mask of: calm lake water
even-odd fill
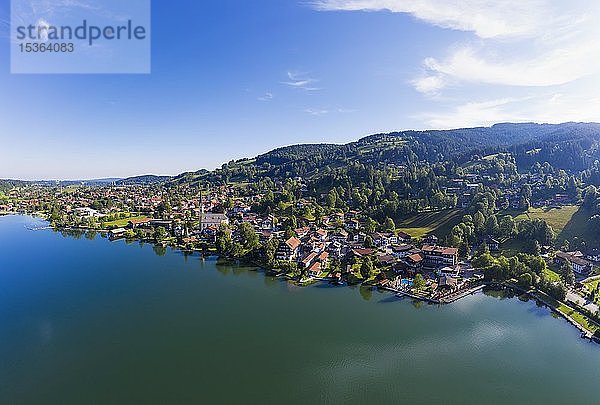
[[[29,231],[25,227],[43,224],[37,219],[21,216],[0,218],[0,404],[13,403],[393,403],[598,403],[600,380],[600,347],[580,339],[577,330],[534,303],[479,294],[444,307],[417,304],[364,288],[330,287],[323,285],[299,288],[245,268],[216,265],[215,261],[168,251],[156,251],[152,246],[109,241],[98,236],[74,238],[50,231]]]

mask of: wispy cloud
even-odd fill
[[[545,1],[539,0],[500,0],[422,0],[418,1],[412,0],[316,0],[311,2],[314,8],[323,11],[385,11],[410,14],[419,19],[440,27],[473,32],[481,38],[500,38],[535,34],[546,15],[543,8]]]
[[[575,92],[578,94],[548,93],[524,97],[512,97],[468,102],[441,108],[436,111],[420,114],[413,117],[432,128],[452,128],[490,125],[500,122],[531,122],[558,123],[567,121],[584,122],[598,121],[600,108],[600,98],[593,89]]]
[[[517,102],[519,99],[509,98],[490,100],[475,102],[470,102],[457,106],[445,111],[441,112],[419,114],[415,118],[425,123],[432,128],[452,128],[467,127],[483,125],[490,125],[499,122],[510,120],[514,120],[515,117],[506,109],[509,104]]]
[[[353,113],[357,110],[352,109],[342,108],[343,107],[333,108],[326,107],[324,108],[307,108],[303,111],[306,113],[313,116],[322,116],[328,114],[333,113],[346,114]]]
[[[413,1],[409,0],[317,0],[312,3],[317,10],[382,11],[410,14],[416,18],[438,27],[471,32],[480,39],[475,43],[451,44],[446,56],[429,57],[424,60],[424,72],[411,82],[417,91],[427,94],[437,94],[450,83],[476,83],[512,86],[552,86],[564,84],[600,72],[600,44],[597,39],[600,34],[600,26],[596,23],[600,17],[600,3],[580,0],[566,2],[550,0],[464,0],[460,1],[438,0]]]
[[[330,111],[327,109],[320,109],[312,108],[308,108],[304,110],[307,114],[314,116],[320,116],[328,114]]]
[[[258,97],[257,100],[265,102],[270,101],[274,98],[274,94],[270,92],[267,92],[263,95]]]
[[[584,0],[502,0],[315,0],[310,3],[314,9],[321,11],[379,11],[407,14],[432,26],[471,33],[458,42],[448,43],[445,52],[425,58],[420,67],[420,73],[408,83],[435,103],[428,108],[430,112],[413,116],[429,126],[442,128],[492,124],[499,121],[525,121],[556,122],[572,120],[577,121],[600,121],[600,67],[600,23],[600,2]]]
[[[288,71],[287,74],[288,80],[281,82],[284,84],[293,88],[300,89],[306,91],[317,91],[321,89],[314,86],[319,80],[309,77],[305,74],[296,72]]]

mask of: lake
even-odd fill
[[[432,306],[359,287],[332,287],[322,284],[301,288],[245,267],[217,265],[217,261],[123,241],[111,242],[99,235],[69,236],[49,230],[31,231],[26,228],[44,225],[43,221],[25,216],[0,217],[0,403],[367,403],[574,403],[597,403],[600,384],[600,346],[580,339],[578,330],[534,303],[495,294],[476,294],[446,307]]]

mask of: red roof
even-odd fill
[[[414,262],[417,263],[423,260],[423,256],[419,253],[416,253],[409,256],[408,255],[408,259],[409,259]]]
[[[321,270],[321,264],[320,262],[319,262],[312,263],[314,264],[310,266],[309,271],[310,272],[314,272],[316,271],[320,272]]]
[[[298,238],[294,237],[292,237],[286,241],[286,243],[290,248],[294,250],[298,248],[300,246],[301,242]]]

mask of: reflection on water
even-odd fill
[[[165,246],[159,245],[153,245],[153,250],[156,255],[161,257],[166,255],[167,251],[167,249]]]
[[[282,278],[269,277],[261,271],[194,255],[187,256],[159,246],[136,249],[118,241],[65,239],[49,231],[29,232],[23,228],[24,218],[0,217],[0,403],[242,403],[463,403],[596,403],[600,347],[578,339],[579,333],[565,322],[555,320],[536,303],[507,298],[511,293],[487,291],[439,308],[364,286],[335,287],[322,283],[301,287]]]
[[[359,288],[360,294],[364,301],[369,301],[372,299],[373,295],[373,287],[369,286],[361,285]]]

